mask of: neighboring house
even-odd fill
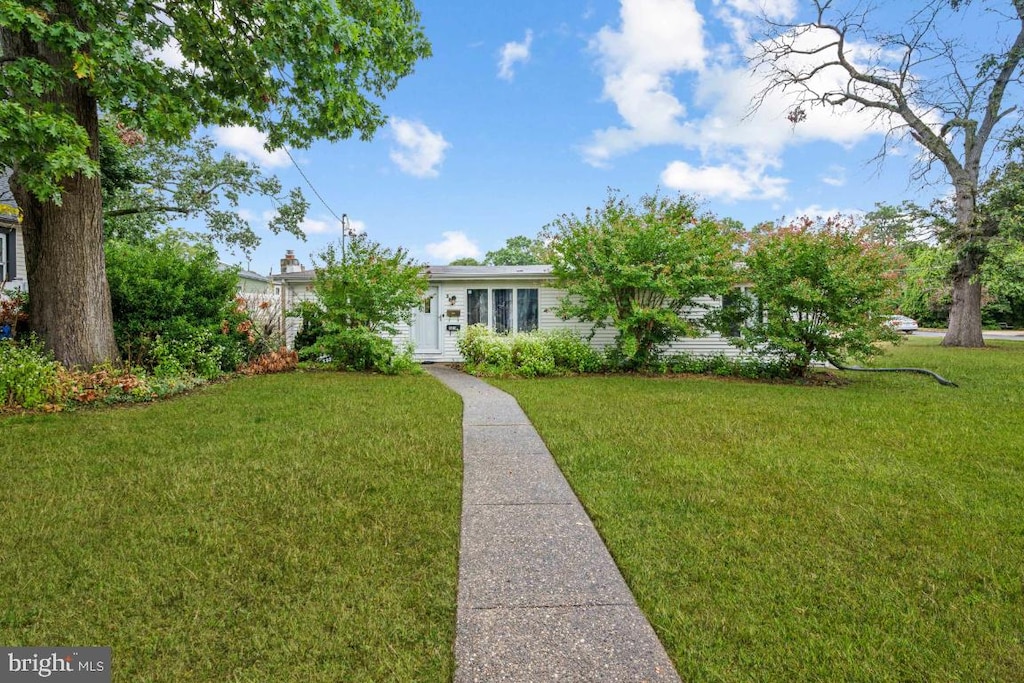
[[[313,283],[316,271],[312,269],[306,270],[296,257],[293,250],[288,250],[285,257],[281,261],[281,273],[271,276],[275,294],[279,302],[278,306],[281,313],[279,331],[289,348],[293,348],[293,344],[295,337],[302,325],[302,319],[298,317],[291,317],[286,314],[302,301],[315,298]]]
[[[241,269],[238,274],[239,276],[238,293],[244,296],[250,294],[264,295],[273,292],[273,285],[270,276],[265,276],[250,270]]]
[[[410,344],[418,361],[459,362],[463,360],[457,346],[459,336],[472,324],[483,324],[498,332],[571,329],[587,338],[593,328],[589,323],[560,319],[555,312],[566,291],[555,287],[551,266],[427,266],[426,271],[429,286],[410,323],[399,328],[395,340],[399,345]],[[282,273],[273,277],[276,286],[280,288],[282,310],[287,311],[300,301],[314,298],[313,281],[315,271],[304,269],[290,252],[282,262]],[[739,351],[720,335],[714,334],[706,337],[681,339],[673,343],[668,352],[686,352],[698,355],[739,355]],[[614,343],[616,332],[614,328],[599,328],[590,340],[594,348],[603,348]],[[301,324],[300,318],[284,318],[282,331],[290,347]],[[717,308],[718,302],[709,298],[700,303]],[[704,315],[704,309],[694,309],[693,318]]]
[[[25,255],[18,209],[7,183],[7,177],[10,173],[0,173],[0,284],[5,288],[27,289]]]

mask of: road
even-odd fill
[[[985,330],[982,337],[986,340],[1001,340],[1024,341],[1024,330]],[[915,336],[928,337],[943,337],[946,332],[944,329],[920,329],[912,334]]]

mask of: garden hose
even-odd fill
[[[829,362],[836,368],[843,371],[884,372],[905,372],[923,374],[932,377],[940,384],[945,386],[958,387],[958,384],[946,379],[934,372],[923,368],[868,368],[857,366],[845,366],[830,358]]]

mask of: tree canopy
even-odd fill
[[[342,140],[357,134],[367,140],[386,120],[380,100],[431,51],[412,0],[296,0],[276,2],[182,0],[164,3],[104,0],[43,0],[31,3],[3,0],[0,9],[0,166],[12,168],[11,188],[24,214],[23,230],[32,307],[30,323],[61,362],[86,366],[116,358],[109,293],[104,269],[102,198],[100,183],[100,114],[155,142],[182,143],[200,126],[249,126],[266,135],[268,148],[305,147],[315,139]]]
[[[277,209],[267,227],[273,232],[286,231],[304,240],[300,225],[308,205],[301,191],[296,187],[285,193],[278,178],[264,174],[258,165],[227,153],[217,158],[213,140],[205,136],[177,145],[141,140],[126,146],[118,139],[100,145],[104,196],[104,227],[107,236],[134,241],[151,236],[178,220],[196,217],[204,222],[204,232],[192,236],[206,241],[222,243],[247,253],[259,244],[259,237],[250,223],[238,210],[241,199],[252,194],[272,199]]]
[[[1022,118],[1017,104],[1024,53],[1024,0],[938,0],[885,4],[886,11],[901,12],[898,25],[876,28],[880,6],[849,0],[811,0],[799,21],[780,23],[766,17],[767,35],[755,44],[754,68],[765,77],[766,85],[759,102],[772,92],[796,93],[797,103],[788,116],[795,125],[806,118],[806,107],[821,106],[876,113],[876,121],[887,128],[886,146],[906,136],[924,151],[916,178],[927,179],[932,168],[938,165],[953,191],[951,228],[943,241],[957,256],[950,274],[952,293],[949,328],[942,344],[952,346],[982,346],[981,323],[982,287],[978,276],[987,255],[989,234],[976,213],[979,190],[991,169],[986,167],[987,154]],[[959,34],[969,23],[956,13],[971,13],[974,20],[989,19],[992,30],[983,41]]]
[[[682,335],[697,335],[700,326],[687,312],[700,306],[698,298],[727,294],[737,279],[738,234],[712,216],[698,214],[698,207],[692,199],[683,195],[673,198],[647,194],[635,204],[611,191],[603,205],[580,216],[565,214],[544,229],[550,241],[554,275],[567,294],[558,308],[559,316],[591,322],[596,327],[615,326],[618,348],[626,364],[641,367],[651,363],[663,345]]]
[[[532,265],[545,263],[548,259],[547,249],[542,239],[538,238],[530,238],[522,235],[508,238],[504,246],[496,250],[488,251],[483,262],[487,265]]]
[[[106,0],[48,1],[35,3],[5,2],[0,7],[1,87],[7,95],[0,103],[0,164],[16,166],[21,184],[42,200],[60,195],[60,180],[76,172],[96,175],[99,161],[90,152],[90,133],[70,108],[62,90],[72,85],[83,89],[106,116],[159,141],[182,142],[200,125],[250,125],[267,134],[270,147],[305,146],[318,137],[337,141],[358,133],[366,140],[387,120],[378,101],[430,51],[413,4],[407,0],[355,0],[341,4],[320,0],[296,0],[285,4],[226,0],[214,4],[185,0],[171,3],[125,2]]]

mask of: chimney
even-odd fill
[[[294,273],[303,271],[304,269],[297,258],[295,257],[294,250],[288,249],[285,256],[280,262],[281,273]]]

